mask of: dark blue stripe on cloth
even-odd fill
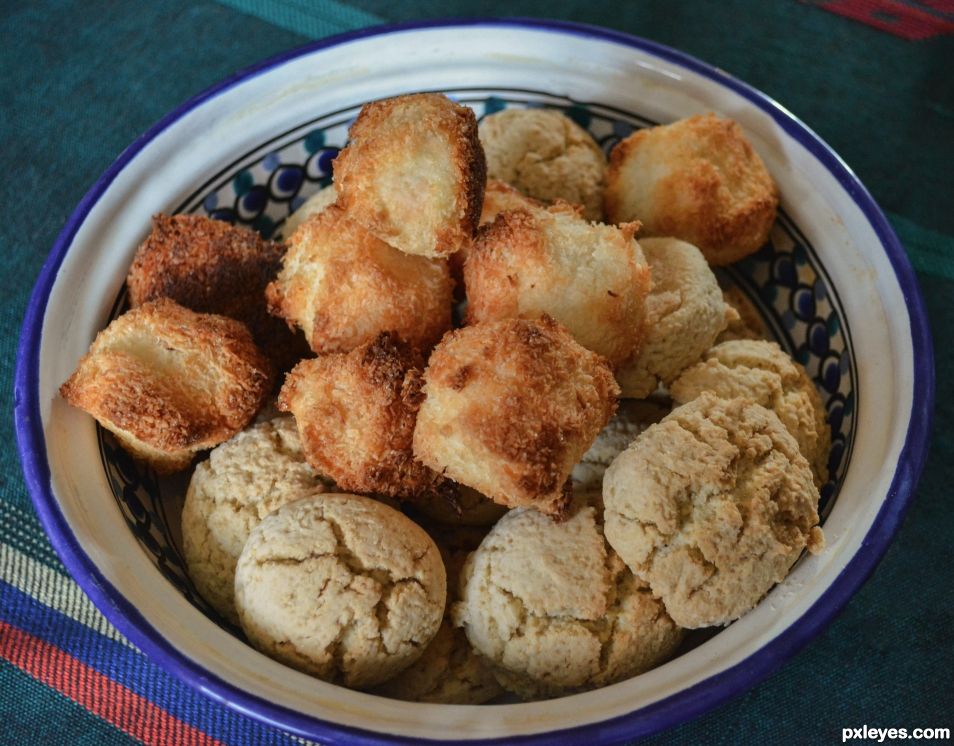
[[[134,692],[148,699],[177,718],[228,744],[255,746],[261,744],[280,745],[301,743],[278,730],[261,725],[207,699],[152,664],[144,655],[121,643],[109,639],[65,615],[40,603],[8,583],[0,579],[0,619],[60,648],[80,661]]]

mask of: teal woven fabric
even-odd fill
[[[0,433],[0,743],[103,744],[145,742],[287,743],[292,739],[212,702],[165,674],[125,643],[66,577],[33,512],[19,466],[12,425],[12,382],[17,340],[29,293],[56,235],[83,194],[127,144],[176,104],[241,67],[318,37],[382,22],[481,14],[544,16],[604,25],[673,46],[715,64],[776,98],[827,140],[863,180],[893,222],[918,271],[935,335],[938,383],[935,435],[926,471],[905,524],[876,572],[829,629],[760,686],[702,717],[648,740],[652,744],[779,744],[836,742],[845,727],[954,727],[954,519],[950,499],[954,475],[954,303],[954,43],[950,35],[912,42],[825,11],[814,2],[620,2],[616,0],[516,0],[496,7],[457,0],[347,0],[237,0],[143,3],[114,0],[35,0],[27,4],[4,3],[0,21],[0,157],[8,170],[1,184],[0,242],[4,271],[0,277],[0,382],[5,392]],[[72,688],[57,657],[49,665],[5,655],[14,642],[8,623],[79,662],[87,691],[102,691],[107,707]],[[154,703],[175,722],[171,726],[148,707]],[[51,587],[65,596],[38,602]]]

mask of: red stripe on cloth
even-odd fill
[[[217,746],[222,743],[171,715],[150,701],[112,680],[60,649],[28,633],[0,620],[0,656],[46,685],[53,688],[99,717],[109,722],[124,732],[150,746],[172,743],[194,746]]]
[[[893,34],[910,41],[921,40],[954,32],[954,23],[940,17],[895,0],[833,0],[819,4],[821,8],[838,15],[862,22],[873,27]]]

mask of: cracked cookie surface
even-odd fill
[[[723,398],[744,397],[773,410],[796,440],[802,453],[811,465],[817,486],[828,481],[827,465],[830,447],[830,430],[825,409],[817,390],[802,366],[794,362],[776,343],[760,340],[731,340],[711,348],[698,363],[687,369],[671,386],[671,394],[675,402],[682,405],[707,391]]]
[[[817,515],[818,495],[809,466],[795,440],[773,412],[746,399],[721,399],[707,393],[679,408],[643,433],[606,471],[603,487],[607,539],[635,574],[647,581],[677,624],[689,628],[725,624],[752,609],[774,584],[783,580],[804,549],[817,554],[824,542]]]
[[[672,238],[640,239],[640,245],[652,271],[652,288],[645,302],[645,330],[638,352],[615,372],[624,397],[643,398],[653,393],[661,383],[666,386],[685,368],[699,360],[726,325],[726,306],[716,278],[699,249],[691,244]]]
[[[189,485],[181,518],[184,555],[192,581],[203,598],[232,623],[239,624],[233,598],[235,565],[251,531],[263,518],[282,505],[324,488],[321,478],[305,461],[294,419],[289,416],[282,416],[254,426],[214,449],[207,460],[197,466]]]
[[[453,622],[464,629],[473,646],[489,661],[499,682],[507,689],[527,699],[553,697],[608,685],[647,670],[671,654],[683,636],[658,600],[606,544],[595,507],[577,503],[569,520],[559,523],[533,510],[512,510],[494,528],[464,565],[459,586],[461,600],[452,607]]]
[[[328,493],[290,503],[264,519],[253,531],[239,559],[235,583],[236,605],[244,632],[256,648],[279,661],[330,682],[358,688],[376,686],[413,663],[435,636],[443,615],[446,598],[446,576],[437,547],[424,530],[398,512],[369,498],[346,494]]]
[[[505,693],[486,662],[472,647],[463,630],[452,625],[449,615],[445,615],[437,634],[416,662],[377,689],[375,693],[408,701],[454,704],[483,704]],[[470,552],[476,549],[487,532],[485,527],[430,525],[426,528],[438,547],[447,572],[447,607],[457,600],[460,571]]]

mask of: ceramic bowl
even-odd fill
[[[24,469],[37,511],[67,568],[115,626],[158,663],[219,701],[293,732],[324,741],[511,740],[518,736],[549,743],[608,742],[649,733],[690,718],[760,681],[822,628],[847,601],[873,569],[901,521],[925,457],[933,395],[933,365],[926,316],[913,273],[896,236],[864,187],[831,149],[782,107],[743,83],[695,59],[648,41],[592,27],[528,21],[474,21],[372,29],[319,42],[244,71],[176,109],[128,148],[83,199],[60,236],[37,282],[23,328],[16,380],[16,420]],[[124,308],[123,282],[133,254],[157,212],[204,213],[272,234],[305,198],[330,181],[332,160],[345,141],[348,126],[364,102],[411,91],[442,91],[483,115],[507,107],[551,107],[564,111],[589,130],[606,150],[635,129],[709,111],[737,119],[769,167],[782,193],[780,216],[766,247],[721,275],[749,296],[780,343],[805,366],[823,395],[833,433],[831,481],[823,487],[821,509],[828,546],[819,556],[807,556],[751,613],[657,669],[600,690],[552,701],[472,707],[403,703],[341,688],[295,672],[255,651],[201,602],[184,572],[177,526],[184,480],[162,480],[134,463],[90,417],[66,405],[56,394],[97,332]]]

